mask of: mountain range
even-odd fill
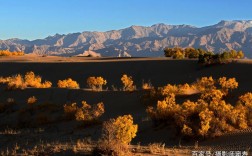
[[[232,49],[244,51],[246,57],[252,57],[252,20],[243,20],[225,21],[223,20],[216,24],[203,27],[197,27],[189,25],[169,25],[161,23],[153,25],[148,27],[144,26],[132,26],[124,29],[107,31],[105,32],[91,32],[87,31],[68,34],[56,34],[53,36],[49,36],[43,39],[37,39],[32,41],[14,38],[15,39],[0,40],[0,49],[7,49],[11,51],[23,51],[26,53],[32,53],[42,55],[50,55],[71,56],[81,54],[87,51],[93,51],[102,56],[125,56],[144,57],[163,56],[163,49],[166,47],[175,47],[173,46],[188,47],[201,48],[209,51],[220,52]]]

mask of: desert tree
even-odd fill
[[[133,117],[130,115],[123,115],[125,116],[120,116],[115,119],[111,119],[107,122],[104,123],[103,128],[103,137],[109,140],[109,141],[114,140],[115,140],[124,144],[129,144],[134,137],[135,139],[137,133],[138,125],[134,124],[133,121]]]
[[[65,88],[78,89],[79,88],[79,84],[75,81],[70,78],[63,80],[59,80],[57,84],[59,88]]]
[[[226,95],[227,95],[229,90],[232,90],[237,88],[238,87],[238,83],[235,78],[231,78],[227,79],[226,77],[222,77],[218,79],[219,85],[221,86],[222,90],[222,92]]]
[[[134,91],[136,88],[136,86],[132,84],[134,83],[132,77],[125,74],[121,77],[121,80],[123,84],[123,90],[126,91]]]
[[[96,77],[92,76],[93,77],[89,77],[87,80],[87,83],[90,88],[95,91],[102,91],[102,86],[106,85],[107,83],[107,81],[103,78],[99,76],[100,77]]]

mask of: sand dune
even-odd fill
[[[229,102],[234,103],[239,95],[252,90],[252,74],[248,73],[251,71],[252,65],[249,61],[243,62],[241,61],[223,65],[217,65],[209,67],[202,67],[198,65],[196,60],[172,60],[161,58],[148,59],[144,58],[122,59],[117,60],[114,58],[98,59],[68,58],[66,59],[82,59],[73,63],[68,61],[63,60],[67,58],[61,58],[63,61],[55,61],[56,56],[47,62],[35,60],[26,61],[21,59],[15,61],[8,59],[1,60],[0,65],[0,76],[8,76],[19,73],[24,74],[28,71],[33,71],[44,79],[54,82],[52,87],[56,87],[58,79],[64,79],[70,77],[80,83],[81,90],[75,90],[53,88],[47,89],[27,89],[22,91],[18,90],[14,91],[5,91],[2,86],[0,90],[0,102],[4,101],[9,97],[13,98],[21,104],[25,105],[28,97],[33,96],[37,97],[39,103],[49,102],[56,104],[61,107],[67,102],[78,102],[85,100],[92,105],[102,101],[105,105],[105,113],[101,119],[104,120],[126,114],[132,114],[135,122],[139,125],[139,131],[136,138],[133,140],[133,144],[140,142],[144,145],[155,142],[164,142],[168,147],[178,146],[180,140],[174,135],[174,131],[166,127],[157,127],[153,128],[152,123],[147,117],[145,110],[147,106],[141,103],[141,98],[145,92],[140,89],[143,80],[150,80],[154,87],[163,86],[169,83],[173,84],[192,83],[198,78],[205,76],[212,76],[217,79],[222,76],[231,77],[235,77],[239,83],[239,87],[231,93],[231,97]],[[49,128],[55,126],[55,123],[45,128],[50,130],[45,135],[38,137],[43,140],[51,141],[55,138],[66,140],[70,138],[76,141],[80,137],[90,137],[96,140],[99,136],[101,126],[92,127],[88,128],[84,131],[69,128],[68,132],[58,132]],[[215,140],[200,141],[199,145],[206,148],[210,146],[218,148],[230,147],[225,143],[220,140],[235,142],[243,145],[242,141],[252,134],[250,131],[245,134],[241,133],[232,134],[218,138]],[[86,90],[87,87],[86,80],[90,76],[103,76],[108,82],[106,87],[108,91],[96,92]],[[132,76],[137,86],[138,90],[133,92],[113,91],[111,86],[113,85],[120,89],[122,86],[120,79],[124,73]],[[195,140],[187,142],[182,142],[182,145],[187,145],[189,148],[194,146]],[[71,127],[72,123],[60,123],[55,127]],[[0,135],[5,141],[1,142],[2,146],[7,147],[6,143],[8,139]],[[0,124],[4,124],[10,116],[7,116],[0,121]],[[251,138],[246,141],[246,146],[252,146]],[[23,142],[16,137],[10,142]],[[29,140],[29,135],[27,132],[23,137]],[[65,136],[62,138],[58,137],[59,134]],[[52,135],[51,140],[47,135]]]

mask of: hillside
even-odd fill
[[[15,99],[19,106],[24,106],[29,97],[35,96],[40,104],[47,103],[55,105],[61,109],[66,102],[79,102],[85,99],[89,104],[94,104],[103,101],[105,106],[105,113],[100,120],[105,121],[111,118],[126,114],[132,114],[134,120],[139,126],[139,131],[136,138],[133,140],[133,144],[141,143],[141,145],[148,145],[149,143],[160,142],[164,143],[168,147],[173,147],[178,145],[179,137],[174,137],[173,132],[166,127],[153,127],[151,120],[146,120],[147,116],[145,110],[147,106],[143,103],[142,98],[147,91],[139,90],[134,92],[112,91],[112,85],[119,89],[123,86],[119,78],[125,73],[132,76],[137,88],[140,89],[143,80],[148,81],[149,79],[155,87],[165,86],[167,83],[174,84],[190,83],[203,76],[212,76],[216,78],[224,76],[229,77],[235,77],[239,83],[238,89],[232,91],[229,101],[232,105],[237,99],[237,97],[251,90],[252,81],[251,80],[252,76],[245,73],[251,69],[251,61],[239,61],[224,65],[220,65],[208,67],[200,67],[195,60],[170,60],[166,58],[124,58],[120,59],[108,58],[78,58],[80,57],[62,58],[66,60],[59,60],[59,57],[41,57],[42,60],[50,59],[47,62],[39,61],[33,58],[33,62],[25,60],[10,61],[2,62],[0,70],[2,76],[14,75],[18,73],[23,74],[28,71],[32,71],[53,83],[53,88],[44,89],[28,88],[24,90],[19,90],[7,91],[0,85],[1,99],[2,104],[6,99],[11,98]],[[54,146],[56,140],[62,144],[71,142],[77,142],[78,139],[90,137],[93,141],[100,137],[101,125],[86,127],[84,129],[72,122],[60,121],[43,126],[44,132],[34,134],[26,131],[16,135],[1,135],[2,142],[0,150],[13,147],[16,143],[23,148],[25,145],[23,144],[24,140],[29,141],[29,146],[40,144],[40,140]],[[251,135],[251,128],[245,133],[229,134],[216,139],[204,140],[199,142],[201,148],[209,149],[209,145],[213,149],[228,149],[237,150],[232,146],[235,144],[239,150],[251,144],[251,138],[243,139]],[[87,86],[85,80],[90,76],[103,76],[108,82],[105,88],[109,90],[102,92],[95,92],[86,90]],[[79,82],[81,89],[64,89],[56,88],[57,80],[70,77]],[[15,118],[18,113],[1,113],[3,119],[0,123],[2,125],[9,123],[9,127],[15,126],[18,122]],[[191,148],[194,144],[194,141],[182,141],[182,145],[190,145]],[[189,97],[181,97],[178,101],[185,100]],[[78,59],[75,63],[70,63],[74,59]],[[33,137],[38,138],[33,141]],[[51,116],[47,117],[51,120]],[[134,66],[134,71],[131,70]],[[56,115],[60,114],[58,111]],[[55,112],[51,114],[55,115]]]
[[[224,50],[228,50],[232,49],[244,51],[246,57],[252,57],[252,20],[237,20],[235,21],[221,21],[217,24],[200,28],[188,25],[176,25],[156,24],[149,27],[141,26],[132,26],[124,29],[107,31],[108,32],[89,32],[85,31],[81,33],[63,34],[57,34],[53,36],[48,36],[47,38],[34,40],[33,41],[18,39],[0,40],[0,49],[8,49],[12,51],[25,51],[25,53],[30,53],[52,55],[71,56],[81,54],[85,51],[88,50],[94,51],[101,54],[101,56],[163,56],[163,49],[166,47],[172,47],[177,46],[186,47],[190,46],[216,52],[220,52]]]

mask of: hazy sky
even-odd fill
[[[251,9],[252,5],[252,0],[0,0],[0,39],[18,38],[27,39],[45,38],[49,35],[53,35],[57,33],[62,34],[66,34],[74,32],[93,31],[104,31],[124,28],[133,25],[139,25],[150,26],[157,23],[176,24],[188,24],[200,27],[214,24],[222,20],[252,20],[252,13]]]

